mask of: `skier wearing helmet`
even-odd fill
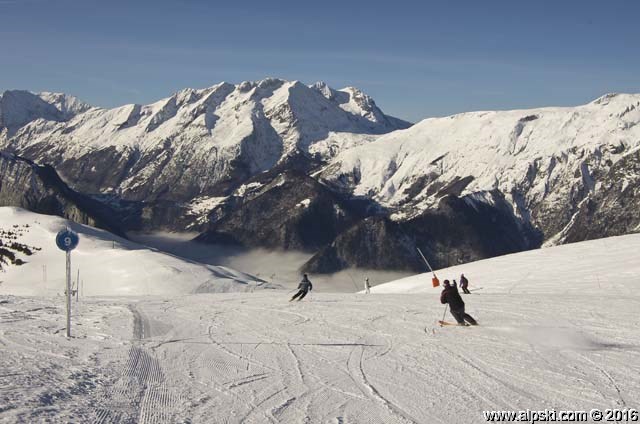
[[[444,280],[444,287],[440,299],[442,304],[448,304],[450,308],[451,313],[459,325],[477,325],[475,319],[465,312],[465,304],[460,295],[457,286],[450,284],[449,280]]]

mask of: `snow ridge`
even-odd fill
[[[560,108],[556,107],[527,110],[472,112],[441,118],[426,119],[409,128],[381,136],[372,142],[342,151],[324,169],[321,176],[324,180],[357,196],[370,197],[404,217],[414,216],[435,205],[446,190],[440,189],[459,181],[465,181],[459,196],[496,190],[503,193],[519,216],[545,231],[546,236],[551,237],[565,227],[581,201],[589,194],[600,190],[599,181],[618,160],[640,145],[640,94],[609,94],[583,106]]]

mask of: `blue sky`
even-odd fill
[[[177,1],[65,0],[0,0],[0,90],[13,89],[63,91],[96,105],[110,107],[128,103],[150,103],[184,87],[206,87],[222,81],[237,83],[272,76],[312,83],[321,79],[334,87],[357,86],[372,96],[386,113],[414,121],[471,110],[523,108],[552,105],[575,105],[585,103],[607,92],[640,92],[640,2],[633,0],[589,1],[558,0],[518,1],[321,1],[246,1],[224,2],[188,0]]]

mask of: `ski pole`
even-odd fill
[[[445,305],[445,309],[443,315],[442,321],[446,320],[445,319],[446,313],[449,305],[447,305],[449,304]]]

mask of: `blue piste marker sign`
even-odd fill
[[[79,242],[78,234],[68,229],[66,229],[59,232],[56,237],[56,243],[59,249],[68,252],[76,248]]]

